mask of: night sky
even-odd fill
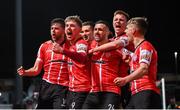
[[[158,52],[159,57],[158,64],[158,73],[164,74],[165,73],[175,73],[175,63],[174,52],[177,50],[179,58],[180,51],[178,27],[179,25],[177,0],[170,0],[172,1],[164,0],[22,0],[22,20],[23,34],[22,32],[23,40],[23,64],[25,68],[29,68],[33,66],[36,56],[40,44],[49,39],[50,39],[49,23],[53,18],[58,17],[65,18],[70,15],[79,15],[83,21],[90,20],[94,22],[101,19],[109,22],[111,25],[114,11],[121,9],[129,13],[130,17],[140,16],[144,16],[148,18],[149,22],[149,29],[145,39],[149,40],[152,43]],[[0,31],[1,41],[1,61],[0,65],[1,69],[1,78],[13,78],[16,72],[15,45],[15,39],[16,35],[15,28],[15,0],[3,0],[0,5],[1,13],[0,22],[1,20],[1,27]],[[178,65],[180,61],[178,57]]]

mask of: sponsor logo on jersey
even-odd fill
[[[85,52],[86,54],[87,50],[87,45],[83,44],[78,44],[76,45],[77,51],[78,52]]]
[[[150,51],[146,50],[141,50],[140,53],[141,57],[140,55],[140,60],[145,60],[149,62],[150,62],[152,53]]]
[[[93,63],[101,64],[105,64],[106,63],[102,60],[92,60]]]

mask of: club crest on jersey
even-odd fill
[[[140,55],[140,60],[145,60],[149,62],[151,59],[151,57],[152,53],[150,51],[146,50],[141,50],[140,53],[141,57]]]
[[[84,44],[78,44],[77,46],[76,44],[77,50],[77,52],[87,52],[87,46]]]

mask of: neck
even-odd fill
[[[76,41],[80,38],[80,36],[76,36],[75,39],[74,39],[70,41],[70,45],[74,45]]]
[[[143,41],[146,39],[142,38],[134,38],[134,44],[135,48]]]
[[[88,43],[90,43],[94,40],[93,39],[92,37],[89,37]]]
[[[122,35],[126,33],[122,32],[120,33],[115,33],[115,37],[121,36]]]
[[[104,41],[98,42],[98,46],[102,45],[110,41],[107,39],[102,40]]]
[[[59,40],[55,41],[53,41],[61,45],[64,41],[65,39],[63,35]]]

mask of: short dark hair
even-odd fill
[[[122,14],[126,17],[127,21],[128,21],[130,17],[129,14],[122,10],[117,10],[114,12],[114,16],[118,14]]]
[[[51,25],[55,24],[53,23],[58,23],[64,28],[65,28],[65,24],[64,19],[60,18],[53,18],[55,19],[51,20]]]
[[[97,24],[103,24],[107,26],[110,31],[110,26],[108,22],[103,20],[98,20],[100,21],[95,22],[95,26]]]
[[[94,27],[94,23],[91,21],[86,21],[82,23],[82,27],[83,26],[91,25],[89,26]]]
[[[93,31],[94,27],[94,23],[91,21],[86,21],[82,23],[82,26],[90,26],[90,27]]]

